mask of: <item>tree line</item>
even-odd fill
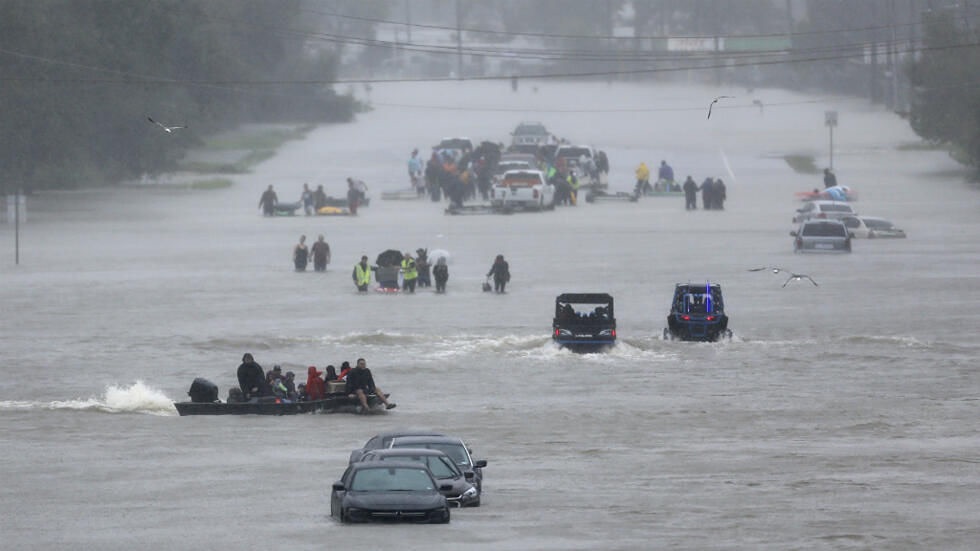
[[[185,150],[199,143],[201,137],[246,122],[325,122],[352,120],[357,104],[351,97],[338,95],[329,86],[337,71],[339,50],[309,47],[308,15],[301,0],[5,0],[0,3],[0,151],[0,191],[74,188],[98,185],[172,169]],[[189,129],[169,134],[149,123],[148,116],[168,125],[187,125]]]

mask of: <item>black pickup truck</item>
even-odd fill
[[[614,345],[616,341],[616,326],[613,297],[605,293],[565,293],[557,296],[555,303],[555,315],[553,321],[553,340],[559,345],[575,351],[596,351]]]

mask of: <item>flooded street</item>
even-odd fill
[[[502,81],[375,85],[370,98],[376,108],[349,125],[321,126],[224,190],[145,189],[49,193],[30,198],[29,221],[20,228],[20,266],[13,265],[13,226],[1,226],[0,342],[0,460],[5,468],[0,503],[4,546],[21,549],[227,549],[274,545],[295,549],[368,548],[484,550],[651,549],[973,549],[980,535],[978,328],[980,324],[980,209],[976,195],[945,152],[922,150],[907,122],[864,101],[769,90],[721,90],[690,85],[538,82],[513,91]],[[558,136],[608,152],[611,191],[631,191],[635,166],[668,160],[679,178],[721,177],[729,190],[724,211],[685,211],[683,197],[588,204],[509,216],[446,216],[444,203],[381,200],[381,191],[407,188],[406,160],[414,147],[426,157],[443,136],[506,142],[521,120],[539,120]],[[378,432],[399,427],[430,427],[466,438],[476,459],[487,459],[482,507],[456,511],[449,526],[342,526],[329,517],[329,487],[344,472],[349,452]],[[224,399],[244,351],[269,370],[275,363],[298,373],[362,357],[399,408],[377,415],[178,417],[171,402],[183,400],[195,376],[216,382]],[[828,164],[827,109],[839,112],[833,164],[839,181],[858,191],[857,212],[890,219],[909,234],[905,240],[855,240],[851,255],[793,255],[790,235],[797,192],[823,186],[820,176],[794,173],[783,156],[813,156],[819,169]],[[360,256],[422,247],[452,253],[447,294],[421,290],[414,295],[357,294],[349,273]],[[615,297],[619,344],[607,354],[574,354],[556,348],[549,339],[555,296],[564,292],[607,292]],[[675,282],[720,283],[735,338],[716,344],[664,341],[661,337]],[[348,175],[368,182],[372,201],[357,217],[262,217],[256,205],[262,190],[272,183],[283,201],[297,200],[304,182],[342,197]],[[327,273],[293,273],[291,248],[304,233],[310,242],[322,233],[333,249]],[[497,253],[509,260],[513,279],[505,295],[481,292],[481,285]],[[815,286],[748,269],[770,265],[813,276]],[[712,97],[735,95],[705,118]]]

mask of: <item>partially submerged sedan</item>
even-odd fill
[[[377,521],[429,523],[450,523],[450,508],[445,496],[440,492],[449,490],[452,485],[439,486],[427,467],[416,463],[384,462],[373,461],[356,463],[349,466],[340,480],[333,484],[331,494],[331,515],[344,523]]]
[[[390,461],[419,463],[426,466],[440,485],[440,489],[450,484],[451,489],[442,491],[450,504],[461,507],[480,506],[480,495],[476,488],[471,482],[476,474],[472,472],[463,473],[452,459],[440,450],[420,448],[393,448],[367,451],[362,457],[360,461]]]
[[[841,219],[844,224],[853,237],[858,238],[905,238],[906,234],[904,230],[895,227],[892,222],[882,218],[863,216],[849,216]]]

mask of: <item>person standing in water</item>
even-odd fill
[[[497,293],[505,293],[505,286],[510,280],[509,264],[504,259],[503,255],[497,255],[497,256],[487,275],[487,277],[493,276],[494,284],[494,291]]]
[[[306,267],[309,261],[309,250],[305,243],[306,239],[306,235],[302,235],[299,240],[299,243],[294,247],[293,254],[293,259],[296,272],[302,272],[306,270]]]
[[[368,263],[368,256],[362,256],[360,262],[355,265],[352,273],[352,277],[359,293],[366,293],[368,290],[368,285],[370,284],[371,268]]]
[[[449,278],[448,268],[445,257],[440,256],[437,261],[436,265],[432,270],[435,281],[437,293],[445,293],[446,289],[446,284]]]
[[[311,248],[311,252],[313,257],[314,270],[318,272],[325,272],[331,256],[329,244],[324,240],[324,236],[321,234]]]

